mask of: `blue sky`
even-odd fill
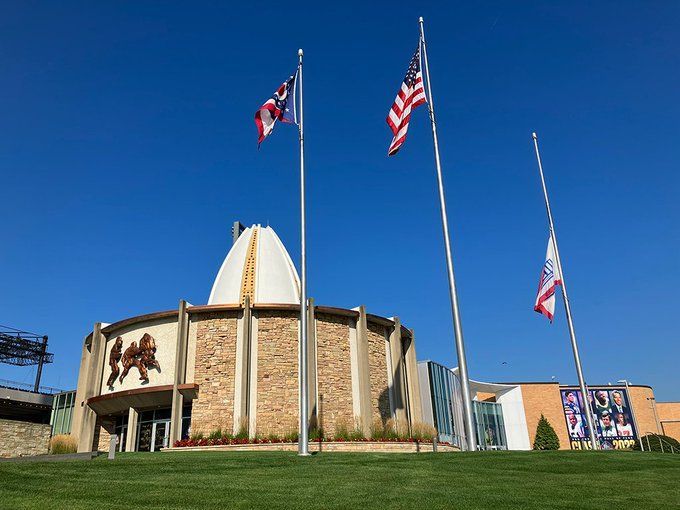
[[[464,332],[471,377],[482,380],[577,382],[561,302],[553,325],[532,310],[548,232],[530,133],[538,131],[587,382],[601,385],[621,378],[654,386],[658,400],[680,400],[676,288],[680,282],[678,197],[680,48],[680,5],[674,2],[547,3],[486,1],[427,3],[415,9],[413,2],[345,2],[328,8],[309,3],[231,6],[223,2],[4,2],[0,22],[0,169],[3,203],[0,260],[0,323],[49,335],[56,362],[44,371],[44,384],[75,388],[82,339],[96,321],[111,322],[130,316],[176,307],[180,297],[198,305],[206,302],[214,277],[230,245],[230,222],[271,224],[297,261],[299,255],[297,149],[295,128],[280,125],[258,152],[253,113],[294,69],[298,46],[305,49],[305,105],[308,183],[309,292],[318,303],[349,308],[364,303],[372,313],[398,317],[416,332],[418,357],[456,365],[430,132],[425,108],[415,110],[407,143],[397,157],[386,158],[390,132],[384,120],[417,43],[417,16],[425,16]],[[2,365],[0,378],[30,382],[35,372]]]

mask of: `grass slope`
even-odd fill
[[[623,509],[628,510],[680,508],[680,455],[626,452],[482,452],[470,454],[355,454],[328,453],[302,459],[291,453],[204,452],[138,453],[119,454],[114,462],[103,457],[90,461],[72,461],[57,463],[0,463],[0,509],[107,509],[189,509],[264,508],[268,510],[299,508],[415,508],[570,509]]]

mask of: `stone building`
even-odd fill
[[[286,434],[297,430],[299,402],[299,312],[300,286],[297,272],[283,244],[271,227],[251,226],[238,235],[218,272],[207,305],[193,305],[181,300],[178,309],[126,318],[112,324],[96,323],[83,344],[72,428],[80,452],[107,448],[110,434],[117,433],[121,439],[120,449],[153,451],[193,434],[209,434],[218,430],[234,434],[245,429],[251,437],[257,434]],[[310,299],[308,339],[310,421],[332,435],[338,426],[357,427],[368,434],[374,422],[391,420],[405,433],[422,418],[414,334],[397,319],[368,314],[363,306],[351,309],[315,305]]]

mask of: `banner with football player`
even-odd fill
[[[597,437],[602,449],[627,449],[632,447],[638,438],[638,433],[635,427],[629,396],[626,389],[607,387],[589,387],[588,403],[584,402],[579,387],[561,389],[561,395],[567,429],[572,449],[590,449],[589,433],[584,405],[590,405],[594,417]]]

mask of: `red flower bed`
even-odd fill
[[[277,437],[263,438],[241,438],[223,437],[210,439],[205,438],[197,439],[187,439],[176,441],[173,446],[176,448],[187,447],[196,447],[226,445],[263,444],[284,443],[295,443],[298,441],[286,441],[285,439]],[[418,440],[411,437],[406,438],[392,437],[387,438],[359,438],[355,439],[339,438],[328,439],[328,438],[310,440],[310,442],[339,442],[343,443],[348,442],[407,442],[412,443],[417,442],[431,444],[433,440]],[[440,445],[450,446],[449,442],[439,442]]]

